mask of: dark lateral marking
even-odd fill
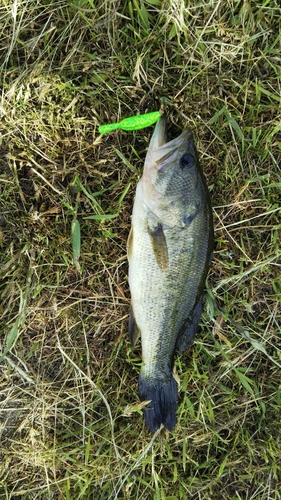
[[[168,251],[166,239],[161,223],[158,223],[156,227],[152,229],[148,227],[147,230],[150,237],[154,254],[159,268],[163,271],[167,269],[169,264]]]

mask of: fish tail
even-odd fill
[[[161,375],[157,378],[152,378],[146,377],[144,373],[140,372],[139,379],[139,393],[141,401],[150,401],[143,411],[145,423],[152,432],[155,432],[160,426],[162,423],[170,432],[174,429],[177,420],[176,416],[176,412],[178,405],[178,396],[177,385],[172,373]]]

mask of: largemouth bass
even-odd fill
[[[132,226],[128,241],[129,283],[131,294],[131,309],[129,323],[129,331],[132,344],[141,336],[143,364],[139,376],[139,392],[141,401],[149,401],[144,410],[144,419],[149,429],[154,432],[163,424],[171,432],[176,424],[176,412],[178,404],[177,384],[172,374],[175,350],[182,352],[192,344],[199,322],[202,306],[202,296],[213,250],[213,227],[211,203],[205,179],[199,163],[196,148],[190,131],[186,130],[176,139],[166,143],[166,120],[163,115],[157,123],[148,150],[145,161],[143,175],[137,186],[132,217]]]

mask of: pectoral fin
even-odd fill
[[[147,230],[150,237],[155,258],[159,268],[163,271],[167,269],[169,264],[168,250],[167,245],[166,238],[161,223],[158,223],[156,227],[152,229],[149,226]]]
[[[132,251],[133,239],[133,227],[131,227],[128,238],[127,243],[127,255],[129,261],[131,256]]]

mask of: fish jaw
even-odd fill
[[[156,169],[159,171],[163,171],[176,160],[177,156],[179,156],[192,146],[194,150],[194,145],[191,132],[187,129],[178,137],[168,142],[167,141],[167,125],[165,116],[163,115],[158,121],[151,139],[145,160],[143,177],[149,176],[149,171]]]
[[[159,221],[167,227],[184,227],[193,220],[197,212],[200,208],[200,203],[194,199],[200,197],[199,189],[201,182],[199,179],[201,173],[196,148],[193,139],[192,133],[187,129],[178,137],[166,143],[166,122],[165,117],[161,117],[157,124],[149,146],[145,161],[144,171],[140,183],[142,186],[142,199],[143,203],[155,216]],[[182,160],[184,157],[190,158],[190,164],[187,169],[183,167]],[[190,211],[188,212],[187,204],[190,204]],[[190,203],[191,196],[193,199],[192,203]]]

